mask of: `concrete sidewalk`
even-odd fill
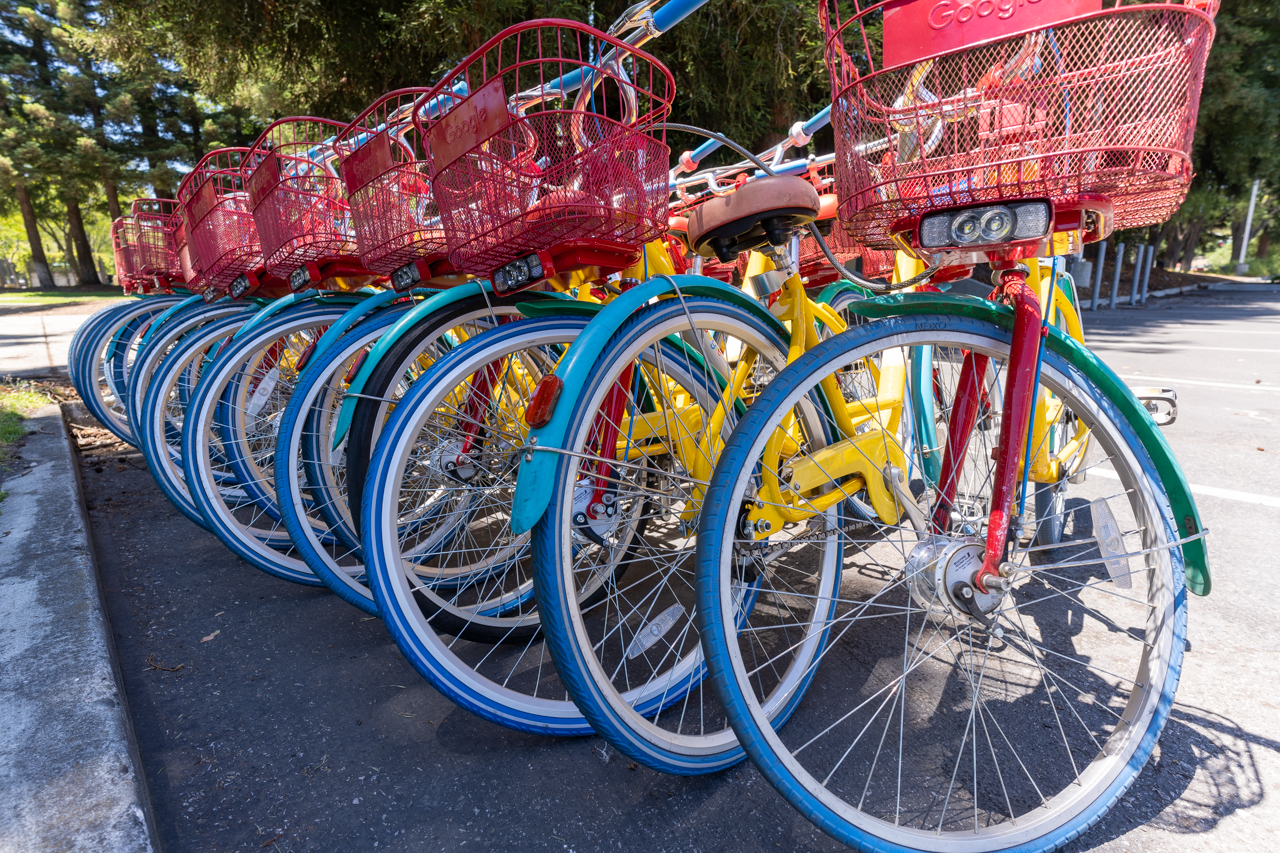
[[[68,352],[71,340],[76,330],[93,314],[121,300],[99,298],[53,305],[27,305],[0,302],[0,376],[66,376]]]
[[[83,851],[95,853],[138,853],[157,850],[147,797],[121,684],[86,522],[73,454],[60,408],[50,404],[25,423],[30,433],[17,449],[19,468],[2,483],[9,496],[0,504],[0,853],[39,851]]]

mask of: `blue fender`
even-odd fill
[[[692,275],[661,275],[627,291],[603,308],[577,338],[553,373],[564,382],[562,394],[548,424],[528,432],[526,460],[520,463],[510,525],[517,535],[530,530],[544,514],[550,502],[553,477],[558,455],[550,450],[563,449],[570,416],[587,376],[618,328],[650,300],[679,293],[689,295],[718,297],[755,313],[776,329],[784,340],[790,339],[785,326],[760,303],[734,287],[716,280]]]
[[[349,430],[359,396],[380,361],[399,339],[424,318],[437,311],[470,297],[492,292],[492,284],[486,280],[473,280],[436,293],[430,296],[411,309],[384,334],[370,350],[357,374],[350,384],[340,410],[333,443],[335,449],[339,446]]]
[[[152,338],[160,327],[175,315],[187,308],[200,304],[205,304],[202,295],[195,295],[179,301],[153,320],[139,346],[145,346]]]
[[[313,293],[304,292],[291,294],[269,302],[263,307],[234,334],[230,340],[235,341],[260,326],[273,316],[312,297]]]

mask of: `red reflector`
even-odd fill
[[[562,391],[564,384],[560,378],[553,374],[547,374],[538,382],[524,416],[525,422],[531,427],[537,428],[546,425],[550,420]]]

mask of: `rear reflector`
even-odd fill
[[[564,384],[562,380],[554,374],[547,374],[538,382],[524,416],[527,425],[534,428],[545,426],[550,420],[562,391]]]

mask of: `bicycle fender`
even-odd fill
[[[198,303],[204,303],[203,296],[197,295],[182,300],[172,306],[159,316],[153,320],[142,340],[140,345],[145,346],[152,338],[158,328],[179,312]]]
[[[356,402],[379,362],[401,337],[422,319],[437,311],[470,297],[492,292],[492,284],[486,280],[473,280],[433,294],[412,308],[383,335],[371,348],[360,369],[348,388],[339,413],[333,444],[335,450],[346,436],[353,418]]]
[[[351,328],[369,314],[405,295],[390,289],[370,294],[361,294],[361,298],[336,322],[329,327],[316,343],[307,357],[297,365],[300,372],[310,360],[321,355]],[[337,302],[327,297],[313,299],[316,303],[328,305]]]
[[[270,302],[260,309],[257,314],[248,321],[232,336],[231,341],[236,341],[264,323],[273,316],[310,298],[313,294],[305,293],[295,293]]]
[[[510,525],[517,535],[532,529],[545,512],[551,500],[551,485],[559,454],[550,451],[563,448],[571,412],[588,374],[617,330],[650,300],[679,293],[720,298],[753,312],[777,330],[785,341],[790,336],[780,321],[758,302],[730,285],[712,279],[691,275],[661,275],[627,291],[603,308],[582,332],[556,367],[553,373],[563,381],[563,391],[550,420],[545,426],[529,430],[525,460],[520,463]]]
[[[1180,539],[1202,533],[1202,523],[1186,477],[1160,429],[1126,384],[1096,355],[1079,342],[1049,325],[1047,343],[1051,350],[1079,370],[1102,390],[1134,429],[1156,468],[1171,506]],[[870,318],[917,314],[950,313],[990,322],[1010,330],[1013,326],[1013,313],[1011,308],[971,296],[929,293],[914,293],[878,297],[850,305],[849,310]],[[1187,588],[1194,594],[1204,596],[1210,593],[1212,586],[1206,541],[1202,538],[1182,544]]]
[[[851,292],[857,293],[865,298],[871,298],[875,295],[872,291],[846,280],[843,279],[828,285],[814,298],[815,302],[830,304],[840,293]]]
[[[109,361],[113,360],[120,354],[120,347],[125,346],[125,339],[121,337],[125,332],[126,327],[119,327],[113,335],[108,347],[106,356],[104,360]],[[139,313],[134,319],[144,316]]]

